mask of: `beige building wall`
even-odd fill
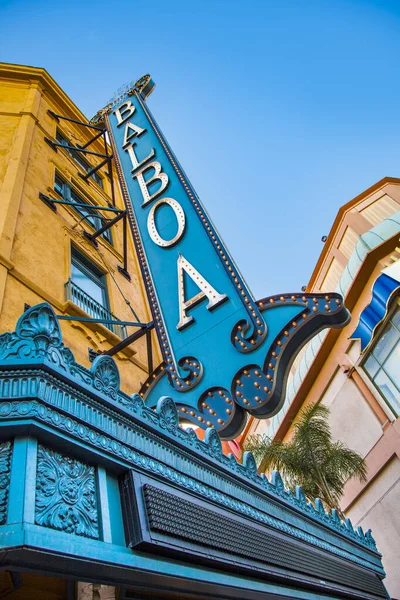
[[[152,321],[146,299],[132,240],[128,230],[128,271],[132,281],[127,280],[117,269],[123,265],[123,225],[121,221],[111,228],[112,244],[99,236],[97,249],[85,236],[85,232],[93,233],[93,229],[73,207],[57,205],[57,212],[53,212],[39,197],[40,193],[58,200],[62,199],[54,187],[56,172],[87,203],[108,207],[112,203],[111,182],[105,166],[98,171],[103,184],[103,189],[92,179],[85,181],[80,177],[86,173],[66,150],[59,147],[56,153],[44,139],[55,141],[57,129],[75,145],[87,143],[97,132],[72,122],[54,118],[49,111],[86,123],[87,119],[43,69],[0,64],[0,310],[0,332],[13,331],[25,304],[33,305],[46,301],[52,305],[57,314],[69,316],[90,316],[80,306],[66,298],[65,285],[71,275],[71,248],[75,248],[105,276],[110,311],[120,320],[136,321],[126,301],[130,303],[142,323]],[[104,352],[122,340],[118,335],[102,324],[60,321],[65,343],[73,352],[77,361],[89,367],[88,349]],[[128,393],[136,392],[148,375],[146,340],[142,339],[115,355],[115,359],[121,374],[121,387]],[[104,153],[104,145],[100,138],[87,148],[93,152]],[[116,208],[124,208],[117,180],[115,178]],[[85,159],[93,166],[100,163],[101,158],[85,155]],[[159,358],[154,336],[153,340],[155,366]],[[130,326],[127,333],[133,333],[136,329]]]
[[[310,344],[303,349],[293,364],[283,416],[261,421],[251,418],[240,441],[243,448],[248,435],[259,434],[289,441],[293,434],[292,424],[301,408],[311,403],[320,402],[329,407],[331,432],[334,439],[342,441],[365,458],[368,469],[368,479],[366,483],[353,480],[347,481],[341,507],[355,527],[371,528],[379,550],[383,555],[383,562],[387,575],[385,584],[393,599],[400,599],[400,418],[396,417],[362,368],[363,357],[360,341],[350,339],[357,325],[361,313],[370,302],[373,284],[387,265],[397,260],[400,232],[400,179],[386,178],[343,207],[339,212],[307,288],[307,292],[341,291],[345,296],[345,303],[352,314],[352,321],[341,331],[332,330],[316,344]],[[394,298],[390,310],[395,310],[399,300]],[[384,323],[375,333],[376,339],[380,336]]]

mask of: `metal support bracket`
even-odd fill
[[[79,203],[63,200],[56,200],[40,192],[39,193],[39,198],[56,213],[57,209],[55,205],[59,204],[69,206],[76,208],[85,208],[89,211],[103,211],[110,212],[116,215],[114,218],[108,220],[100,229],[96,230],[93,234],[86,231],[82,234],[98,248],[97,238],[123,218],[123,266],[118,266],[118,271],[127,279],[131,281],[130,275],[127,269],[127,236],[128,232],[127,227],[127,211],[113,207],[107,206],[108,207],[83,203]],[[86,215],[86,217],[90,217],[92,215]]]
[[[98,352],[92,348],[88,347],[88,355],[91,362],[98,356],[101,355],[113,356],[145,335],[146,337],[148,372],[149,374],[153,372],[153,355],[151,331],[154,327],[154,322],[149,323],[141,326],[141,328],[137,331],[105,352]]]
[[[148,362],[151,367],[153,362],[152,359],[152,352],[151,331],[154,327],[154,322],[150,322],[141,326],[139,330],[129,336],[108,350],[101,354],[112,356],[116,354],[123,349],[139,339],[146,334],[147,342]],[[154,368],[149,368],[149,374]]]

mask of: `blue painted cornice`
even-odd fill
[[[20,317],[15,332],[0,334],[0,431],[27,427],[46,432],[46,439],[51,435],[80,447],[84,453],[113,466],[120,472],[128,468],[147,473],[248,518],[349,560],[383,573],[378,552],[370,530],[365,535],[361,528],[354,529],[349,520],[341,522],[336,512],[327,513],[319,499],[313,504],[307,501],[301,487],[294,494],[285,489],[279,473],[275,471],[270,482],[265,475],[258,474],[254,456],[247,452],[240,464],[232,454],[224,456],[219,436],[213,428],[208,429],[204,441],[198,439],[193,429],[182,430],[175,405],[170,397],[160,397],[156,409],[147,408],[138,394],[130,396],[121,391],[118,369],[111,357],[98,355],[89,370],[77,363],[72,353],[62,342],[62,335],[56,315],[49,304],[43,303],[31,308]]]

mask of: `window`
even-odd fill
[[[102,272],[73,248],[72,250],[71,269],[71,280],[74,286],[76,286],[88,296],[96,302],[102,307],[108,310],[108,303],[105,276],[103,272]],[[86,310],[85,306],[80,306]]]
[[[90,171],[93,167],[84,157],[82,153],[76,150],[71,149],[67,148],[66,150],[70,155],[79,165],[82,169],[86,172]],[[56,134],[56,139],[58,143],[67,146],[71,145],[68,139],[57,129]],[[96,172],[91,175],[92,179],[102,188],[104,187],[102,177]]]
[[[400,307],[398,306],[388,322],[377,342],[369,353],[367,358],[363,364],[363,368],[389,405],[396,416],[400,415]]]
[[[55,178],[54,189],[64,200],[78,204],[88,204],[88,202],[83,198],[66,182],[56,173]],[[106,222],[102,217],[100,212],[93,209],[78,206],[74,209],[83,217],[87,217],[84,219],[96,230],[100,229]],[[109,229],[100,235],[112,245],[111,229]]]
[[[72,246],[71,255],[71,276],[65,286],[67,299],[73,302],[87,313],[95,320],[112,321],[116,321],[113,323],[103,323],[107,328],[124,340],[127,336],[127,329],[125,325],[120,325],[114,315],[109,311],[109,307],[106,280],[106,275],[94,264],[77,250]]]

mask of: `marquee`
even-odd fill
[[[276,295],[256,301],[207,212],[150,112],[145,100],[155,86],[150,77],[145,76],[104,110],[105,117],[145,285],[164,361],[150,375],[140,392],[148,406],[155,406],[160,396],[172,395],[178,407],[180,417],[203,428],[213,427],[226,439],[234,437],[243,429],[247,412],[259,418],[271,417],[279,411],[283,403],[288,370],[297,353],[307,340],[325,327],[342,327],[350,318],[340,295],[293,293]]]

